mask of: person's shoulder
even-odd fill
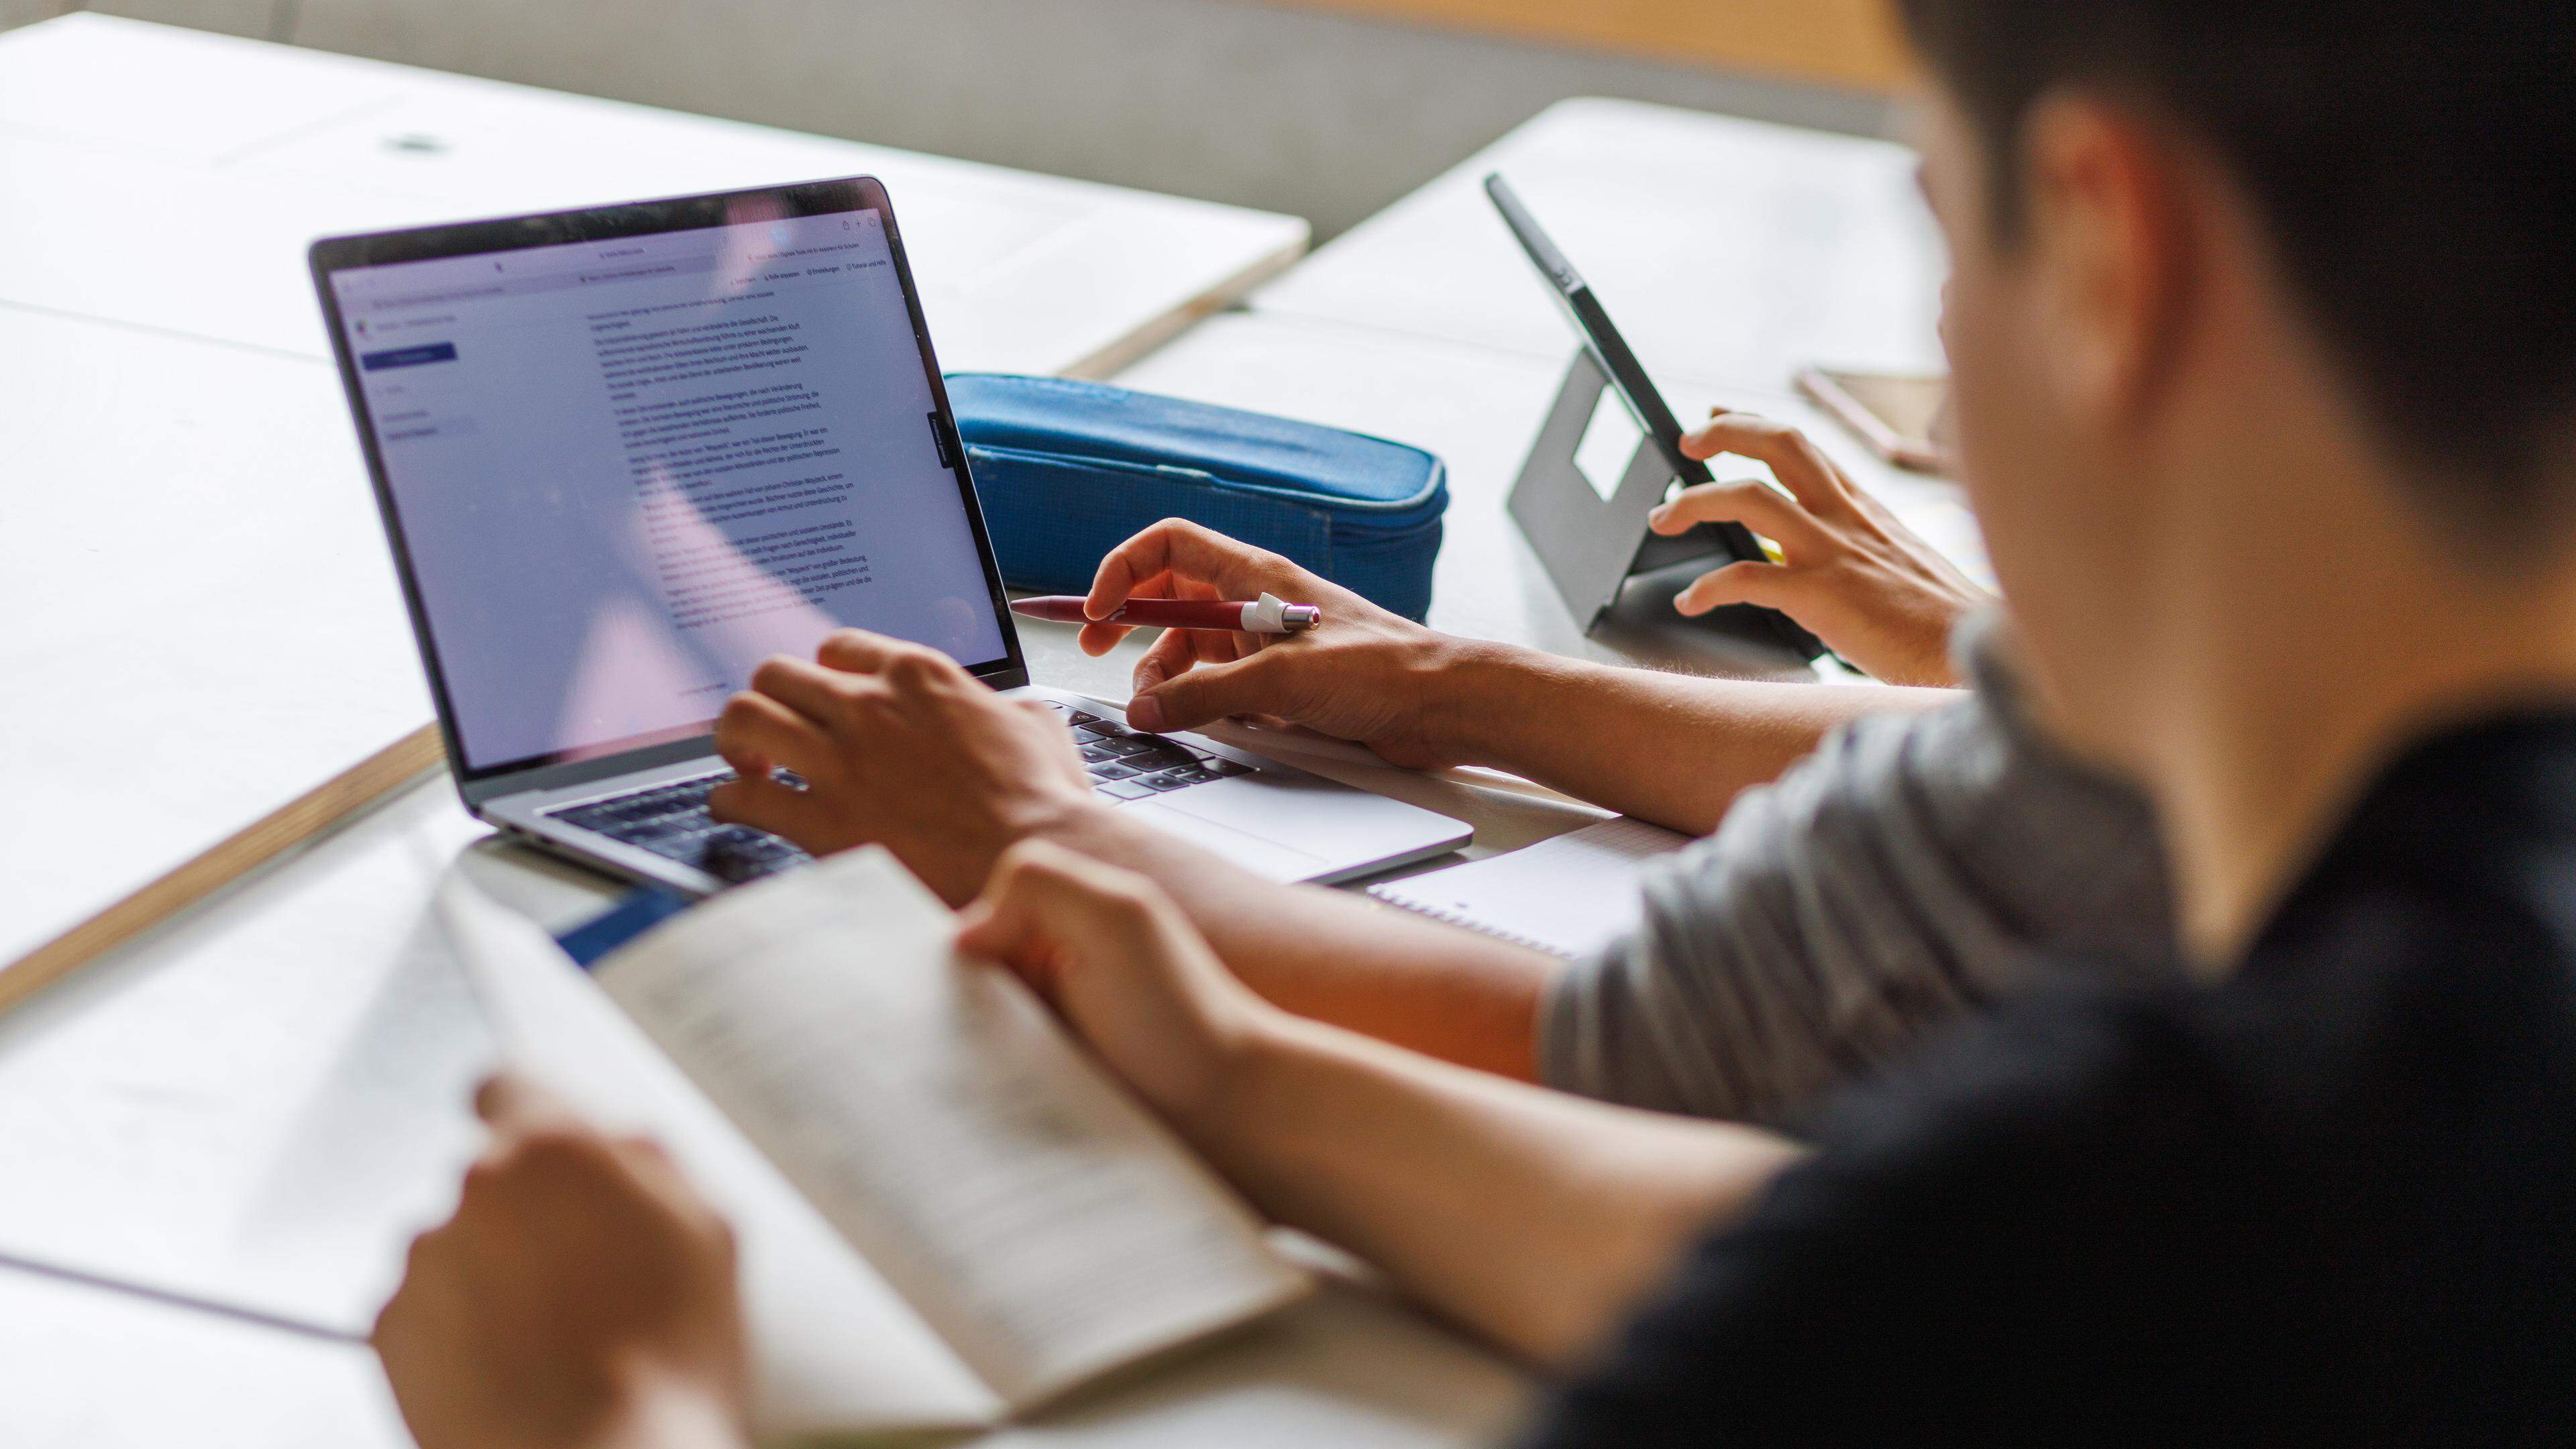
[[[1565,1394],[1559,1424],[1642,1431],[1628,1442],[1690,1442],[1690,1424],[1793,1425],[1803,1435],[1951,1418],[2084,1428],[2314,1422],[2362,1428],[2374,1413],[2418,1422],[2469,1379],[2467,1364],[2508,1336],[2445,1310],[2505,1278],[2506,1261],[2465,1261],[2446,1229],[2418,1233],[2446,1193],[2407,1173],[2409,1145],[2354,1117],[2377,1107],[2338,1089],[2304,1091],[2263,1052],[2249,1054],[2228,989],[2059,992],[1950,1037],[1895,1078],[1849,1093],[1826,1118],[1815,1155],[1780,1178],[1747,1218],[1711,1233],[1595,1372]],[[2515,1238],[2534,1264],[2565,1261],[2567,1234],[2542,1225]],[[2544,1308],[2512,1316],[2541,1343],[2566,1343],[2567,1314]],[[2498,1188],[2490,1165],[2449,1185],[2472,1195]],[[2550,1375],[2508,1370],[2498,1382],[2521,1394]],[[2422,1270],[2429,1254],[2459,1271],[2449,1282]],[[1613,1442],[1569,1431],[1553,1443]],[[2389,1367],[2357,1383],[2361,1364]]]
[[[1754,1421],[1840,1383],[1868,1384],[1867,1399],[1810,1404],[1824,1422],[1891,1404],[1967,1409],[2016,1383],[2042,1385],[2111,1361],[2104,1311],[2141,1282],[2174,1281],[2223,1219],[2229,1194],[2216,1176],[2239,1177],[2271,1151],[2235,1099],[2237,1076],[2199,1027],[2184,992],[2076,989],[2055,993],[1956,1032],[1919,1054],[1899,1075],[1844,1093],[1820,1121],[1816,1154],[1778,1179],[1750,1214],[1704,1239],[1663,1294],[1635,1321],[1604,1369],[1567,1396],[1574,1420],[1681,1424],[1691,1413]]]
[[[1782,1219],[1865,1198],[1926,1228],[1955,1216],[1963,1232],[2014,1220],[2025,1237],[2048,1219],[2099,1223],[2131,1206],[2116,1182],[2164,1180],[2196,1169],[2222,1141],[2228,1161],[2243,1164],[2273,1136],[2248,1096],[2259,1089],[2207,995],[2180,981],[2141,988],[2068,971],[2057,984],[1931,1042],[1900,1070],[1837,1095],[1818,1119],[1818,1154],[1807,1170],[1784,1180],[1766,1206]]]
[[[2225,981],[2120,987],[2081,971],[1918,1052],[1901,1068],[1843,1094],[1822,1119],[1814,1156],[1779,1179],[1747,1218],[1712,1233],[1602,1371],[1568,1394],[1565,1424],[1663,1429],[1790,1422],[1814,1438],[1839,1421],[1998,1419],[2021,1424],[2156,1425],[2177,1437],[2220,1426],[2380,1441],[2430,1426],[2559,1424],[2576,1417],[2576,1304],[2542,1286],[2576,1277],[2576,929],[2576,767],[2532,769],[2533,747],[2492,732],[2422,758],[2363,806]]]
[[[1792,1383],[1828,1363],[1880,1377],[1898,1396],[1960,1409],[1997,1395],[2039,1414],[2125,1413],[2164,1421],[2196,1411],[2158,1398],[2180,1392],[2210,1413],[2459,1416],[2538,1395],[2576,1410],[2576,1311],[2515,1288],[2576,1273],[2576,1172],[2562,1146],[2576,1131],[2576,941],[2554,892],[2509,884],[2470,888],[2394,871],[2343,890],[2264,942],[2224,984],[2143,989],[2081,985],[2045,994],[1946,1037],[1889,1078],[1844,1094],[1822,1120],[1816,1156],[1781,1179],[1748,1219],[1703,1244],[1660,1325],[1667,1351],[1685,1341]],[[2351,1384],[2360,1363],[2383,1365],[2365,1386]]]

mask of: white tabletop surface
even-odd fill
[[[901,218],[943,364],[949,368],[1096,374],[1297,258],[1309,229],[1296,218],[109,17],[77,14],[0,35],[0,300],[317,357],[329,356],[303,254],[317,235],[865,173],[884,179]]]
[[[439,778],[406,792],[326,843],[0,1022],[0,1143],[8,1144],[9,1190],[0,1194],[0,1251],[323,1326],[362,1330],[395,1277],[403,1241],[444,1212],[476,1134],[462,1105],[496,1050],[430,914],[438,883],[455,871],[558,930],[594,913],[613,891],[596,877],[491,839]],[[345,1449],[404,1443],[371,1353],[0,1267],[0,1447],[200,1444]],[[1526,1384],[1504,1361],[1373,1292],[1341,1287],[1141,1381],[1075,1400],[991,1438],[1008,1445],[1462,1446],[1493,1441],[1523,1407]]]
[[[28,812],[0,836],[0,963],[11,960],[325,778],[426,723],[433,711],[337,380],[322,362],[0,306],[0,429],[9,457],[0,487],[0,616],[21,622],[0,633],[0,759],[47,763],[21,785]]]
[[[10,1395],[0,1410],[0,1445],[23,1449],[396,1449],[409,1444],[371,1351],[268,1333],[30,1274],[0,1272],[0,1383]],[[1338,1287],[1158,1372],[1147,1382],[1057,1409],[974,1442],[997,1449],[1417,1449],[1424,1444],[1479,1445],[1500,1442],[1525,1409],[1525,1386],[1502,1365],[1373,1292]]]
[[[0,422],[85,487],[128,490],[144,514],[171,478],[204,478],[287,507],[334,474],[364,501],[299,262],[274,255],[337,225],[553,203],[548,175],[580,174],[602,197],[868,168],[886,176],[905,214],[946,361],[1034,370],[1115,354],[1060,311],[1038,319],[1044,340],[1009,358],[1032,276],[1115,229],[1195,226],[1235,263],[1144,276],[1187,305],[1211,272],[1256,273],[1298,239],[1256,216],[514,88],[81,17],[0,38]],[[353,1323],[385,1288],[403,1234],[438,1212],[470,1135],[461,1095],[492,1049],[425,921],[427,894],[446,871],[466,870],[556,927],[598,909],[608,885],[487,838],[438,779],[0,1023],[0,1248],[301,1316]],[[1670,310],[1628,308],[1681,406],[1725,400],[1796,414],[1772,359],[1907,360],[1930,260],[1904,213],[1901,152],[1652,109],[1586,102],[1542,117],[1547,166],[1512,164],[1541,215],[1588,213],[1563,238],[1598,275]],[[1250,315],[1218,318],[1125,374],[1130,384],[1353,426],[1433,447],[1449,459],[1455,495],[1433,619],[1450,629],[1611,657],[1707,661],[1689,632],[1579,637],[1500,508],[1570,344],[1515,253],[1456,252],[1455,276],[1430,263],[1467,227],[1454,175],[1325,252],[1312,285],[1293,273]],[[0,1270],[0,1443],[374,1445],[402,1439],[367,1354]],[[1491,1441],[1519,1410],[1524,1382],[1502,1362],[1389,1300],[1341,1289],[1209,1354],[997,1437],[1008,1443],[1461,1445]],[[1569,206],[1588,169],[1565,135],[1652,130],[1676,166],[1700,133],[1733,157],[1694,206],[1813,193],[1807,222],[1741,214],[1732,246],[1775,267],[1882,269],[1880,321],[1862,300],[1781,306],[1756,347],[1706,346],[1720,302],[1657,297],[1707,238],[1670,226],[1663,186],[1630,152],[1599,156],[1588,207]],[[1473,819],[1480,851],[1513,846],[1594,818],[1587,810],[1516,788],[1310,761],[1319,770]],[[295,647],[357,653],[385,647],[384,581],[372,531],[309,585],[347,615]],[[1040,679],[1118,697],[1133,653],[1083,660],[1066,629],[1037,625],[1025,637]],[[124,557],[80,598],[119,621],[144,618],[156,571]],[[1869,472],[1924,527],[1964,521],[1946,487]],[[1793,233],[1825,214],[1847,232],[1884,213],[1900,235],[1886,247],[1849,236],[1822,261]],[[73,638],[68,621],[0,662],[11,696]],[[217,525],[167,504],[135,532],[163,540]],[[153,748],[206,747],[166,693]],[[30,516],[15,465],[0,495],[0,537]],[[115,508],[57,503],[42,518],[101,529]],[[273,582],[253,592],[280,629],[302,628]],[[957,198],[944,269],[931,263],[942,196]],[[188,275],[163,281],[175,238],[193,244]],[[59,375],[11,363],[43,344]],[[367,684],[392,719],[400,682]],[[77,750],[61,730],[27,742]]]
[[[65,827],[0,835],[0,964],[421,724],[431,715],[303,259],[307,242],[329,231],[870,171],[885,177],[900,211],[944,365],[1038,372],[1104,369],[1294,258],[1307,236],[1302,220],[82,13],[0,35],[0,431],[11,457],[0,483],[0,607],[21,624],[0,640],[0,758],[46,762],[24,807]]]
[[[305,240],[330,230],[862,171],[885,177],[902,211],[944,361],[960,367],[1099,372],[1294,257],[1306,230],[1290,219],[89,16],[0,36],[0,426],[12,459],[0,492],[0,606],[23,624],[0,643],[0,755],[26,762],[16,827],[0,834],[0,960],[426,718],[427,702],[301,262]],[[343,1328],[362,1326],[391,1282],[406,1235],[442,1212],[474,1134],[462,1104],[493,1046],[424,912],[437,879],[467,869],[556,927],[596,912],[613,886],[492,841],[437,778],[0,1022],[0,1253]],[[0,1273],[0,1444],[372,1445],[403,1441],[370,1354],[11,1269]],[[1465,1443],[1490,1437],[1515,1411],[1521,1380],[1496,1359],[1374,1295],[1342,1290],[1120,1394],[1074,1403],[1005,1436],[1020,1443]],[[1126,665],[1083,660],[1052,634],[1030,649],[1057,682],[1115,684]],[[1512,839],[1559,829],[1564,806],[1490,791]]]
[[[1554,360],[1572,345],[1567,324],[1482,191],[1486,174],[1501,171],[1595,291],[1651,372],[1732,387],[1785,390],[1796,367],[1811,364],[1940,371],[1936,321],[1946,260],[1914,184],[1915,153],[1901,146],[1631,102],[1581,98],[1560,103],[1326,247],[1254,296],[1255,309],[1481,345]]]

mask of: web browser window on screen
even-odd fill
[[[932,430],[935,407],[878,212],[866,210],[338,271],[331,277],[469,768],[600,754],[702,732],[760,659],[772,653],[808,655],[831,629],[848,624],[929,644],[972,666],[1007,654],[961,491]]]

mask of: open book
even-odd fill
[[[736,1227],[758,1371],[754,1421],[765,1440],[986,1426],[1104,1373],[1257,1316],[1304,1294],[1309,1279],[1269,1249],[1255,1215],[1067,1038],[1042,1004],[1007,972],[956,955],[952,914],[885,853],[870,848],[725,894],[600,960],[588,979],[541,930],[454,878],[441,896],[441,915],[504,1043],[505,1058],[611,1129],[655,1135]]]

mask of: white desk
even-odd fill
[[[222,1323],[28,1275],[0,1273],[0,1382],[10,1397],[0,1408],[0,1445],[23,1449],[399,1449],[409,1444],[371,1354],[361,1350],[247,1332]],[[1334,1290],[1210,1352],[1184,1360],[1103,1402],[1078,1403],[976,1442],[990,1449],[1406,1449],[1433,1442],[1470,1446],[1500,1442],[1523,1410],[1514,1376],[1382,1299],[1356,1291]]]
[[[312,293],[304,246],[322,232],[872,171],[897,197],[945,364],[1033,372],[1101,372],[1293,260],[1307,237],[1301,220],[93,15],[76,15],[0,35],[0,431],[11,453],[0,495],[0,610],[24,624],[0,640],[0,758],[48,762],[25,805],[34,818],[81,821],[96,839],[15,830],[0,836],[0,963],[429,719],[430,713]]]
[[[0,828],[0,963],[10,960],[430,718],[432,708],[338,384],[329,366],[317,361],[0,306],[0,430],[9,456],[0,490],[0,615],[23,622],[0,633],[0,759],[50,762],[29,780],[30,814],[47,828]]]
[[[1594,288],[1652,372],[1733,387],[1785,391],[1795,367],[1811,363],[1940,370],[1936,323],[1945,265],[1938,238],[1914,188],[1915,155],[1904,147],[1632,102],[1587,99],[1562,102],[1331,244],[1253,297],[1256,310],[1467,343],[1559,361],[1571,351],[1567,326],[1482,192],[1483,176],[1501,170]]]
[[[902,207],[944,356],[952,365],[1098,373],[1274,270],[1303,246],[1302,222],[127,23],[78,16],[0,37],[0,427],[12,460],[0,502],[0,606],[24,624],[0,644],[0,756],[43,763],[24,783],[61,793],[0,835],[0,937],[95,905],[90,860],[149,874],[426,715],[427,706],[301,263],[304,240],[325,230],[866,170],[886,177]],[[0,1249],[292,1316],[359,1325],[390,1284],[402,1235],[439,1213],[474,1135],[461,1107],[492,1046],[427,924],[428,893],[448,869],[470,869],[552,925],[571,924],[609,896],[603,882],[485,840],[440,779],[0,1022]],[[0,1273],[0,1443],[365,1446],[401,1442],[369,1355],[14,1271]],[[1386,1301],[1342,1291],[1142,1385],[1009,1432],[1010,1443],[1463,1443],[1488,1438],[1511,1417],[1520,1381],[1492,1358]],[[1057,679],[1110,685],[1125,675],[1052,637],[1030,641]]]
[[[735,182],[725,156],[779,157],[777,175],[875,168],[894,185],[929,280],[937,182],[1038,213],[1070,196],[1096,208],[1051,243],[965,226],[932,321],[952,363],[1046,368],[1013,317],[1042,332],[1054,366],[1112,355],[1072,325],[1021,314],[1017,278],[1101,228],[1202,216],[1185,204],[995,173],[802,138],[82,18],[0,38],[0,315],[21,311],[2,347],[44,342],[59,376],[0,375],[0,423],[71,468],[88,436],[99,460],[86,486],[127,485],[143,508],[170,476],[206,474],[255,493],[263,469],[353,469],[296,261],[303,235],[351,221],[553,203],[546,174],[571,168],[603,196]],[[403,1225],[434,1212],[469,1141],[460,1095],[491,1049],[440,953],[424,944],[427,893],[444,870],[467,869],[550,924],[569,924],[606,898],[601,882],[483,838],[439,780],[0,1023],[0,1251],[52,1241],[83,1266],[344,1322],[384,1288]],[[1569,345],[1516,255],[1446,251],[1466,229],[1453,177],[1329,250],[1313,283],[1294,273],[1250,316],[1219,318],[1126,374],[1133,384],[1307,416],[1423,442],[1448,456],[1456,492],[1434,620],[1463,631],[1618,657],[1657,657],[1656,639],[1580,639],[1499,509]],[[0,1270],[0,1443],[373,1446],[401,1442],[367,1355]],[[1521,1407],[1522,1381],[1497,1360],[1385,1299],[1339,1291],[1190,1362],[994,1437],[1008,1444],[1459,1445],[1491,1441]],[[1685,272],[1707,237],[1667,226],[1657,174],[1597,188],[1588,220],[1560,224],[1588,267],[1633,289]],[[1704,126],[1781,177],[1812,172],[1829,206],[1865,214],[1898,170],[1887,158],[1814,172],[1845,143],[1653,111],[1657,126]],[[1589,817],[1545,800],[1407,775],[1391,790],[1476,820],[1482,849],[1523,843]],[[1706,319],[1661,333],[1677,403],[1729,398],[1788,408],[1769,362],[1705,352]],[[1067,629],[1027,629],[1032,662],[1049,681],[1119,695],[1133,654],[1082,660]],[[1785,310],[1767,338],[1775,355],[1871,359],[1866,326]],[[1178,310],[1125,312],[1146,333],[1188,313],[1212,272],[1239,279],[1272,264],[1247,240],[1235,262],[1155,277]],[[189,278],[146,296],[109,283],[173,255],[138,224],[206,243]],[[1754,207],[1731,242],[1792,270],[1807,258]],[[120,385],[164,408],[124,437],[108,400]],[[1542,168],[1513,165],[1545,216],[1570,210]],[[664,137],[677,160],[648,180],[628,146]],[[345,609],[368,588],[355,561],[324,588]],[[1587,227],[1641,240],[1628,258],[1585,240]],[[0,653],[0,689],[25,690],[25,657]],[[416,132],[443,148],[414,155],[382,144]],[[179,332],[125,354],[97,340]],[[1922,271],[1912,232],[1883,251]],[[237,241],[252,198],[268,240]],[[1918,522],[1955,503],[1923,484]],[[1538,122],[1564,153],[1563,108]],[[1371,297],[1412,304],[1400,327]],[[1587,163],[1569,152],[1550,164],[1579,179]]]
[[[551,926],[571,925],[607,898],[596,879],[486,838],[440,780],[416,789],[309,853],[0,1023],[0,1143],[7,1143],[8,1191],[0,1194],[0,1245],[33,1236],[77,1248],[73,1260],[185,1293],[281,1314],[359,1324],[391,1286],[406,1225],[441,1213],[476,1134],[461,1106],[493,1046],[427,914],[438,880],[458,869]],[[262,1449],[368,1449],[405,1443],[370,1354],[0,1268],[0,1446],[258,1446]],[[1380,1296],[1339,1288],[1147,1379],[1075,1401],[987,1440],[1021,1449],[1229,1445],[1411,1449],[1491,1443],[1521,1409],[1523,1382],[1503,1362]]]
[[[329,356],[304,261],[305,244],[321,234],[870,172],[885,181],[899,211],[944,366],[1099,376],[1292,262],[1306,246],[1307,224],[1296,218],[83,13],[0,35],[0,301],[324,358]]]
[[[371,1353],[356,1348],[284,1337],[31,1275],[0,1272],[0,1444],[19,1449],[395,1449],[409,1444]],[[1114,1394],[1075,1403],[978,1441],[992,1449],[1411,1449],[1427,1443],[1478,1445],[1499,1442],[1524,1410],[1520,1382],[1497,1363],[1373,1293],[1337,1288]]]

